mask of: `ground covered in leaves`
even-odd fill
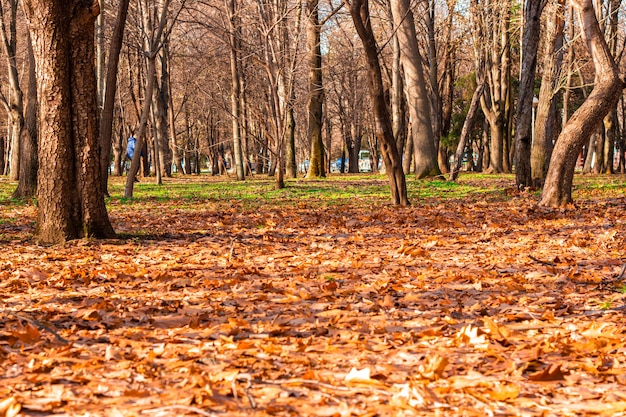
[[[204,178],[170,180],[159,190],[142,179],[133,202],[113,196],[108,206],[119,240],[78,240],[55,246],[39,246],[32,238],[36,209],[22,202],[3,201],[0,218],[0,416],[274,416],[537,416],[624,415],[626,408],[626,347],[624,266],[626,262],[626,186],[624,177],[597,178],[578,187],[576,206],[563,211],[536,208],[537,195],[506,192],[512,178],[466,177],[457,185],[410,181],[412,207],[390,207],[383,177],[292,182],[286,191],[272,191],[272,182],[258,179],[235,185]],[[190,184],[194,187],[177,195],[176,189]]]

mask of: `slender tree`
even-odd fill
[[[19,166],[20,171],[19,176],[18,185],[12,196],[14,198],[22,198],[33,197],[36,195],[37,183],[38,160],[37,153],[37,110],[38,106],[37,101],[37,80],[35,68],[35,61],[32,43],[29,32],[27,32],[28,73],[27,92],[27,96],[25,106],[25,118],[24,126],[21,132],[20,149],[21,160]]]
[[[376,41],[371,24],[368,0],[353,0],[350,8],[350,12],[365,52],[368,71],[368,81],[371,99],[373,104],[376,136],[379,142],[391,190],[393,204],[404,206],[410,205],[407,195],[406,181],[402,166],[402,161],[397,149],[393,134],[391,119],[386,103]]]
[[[113,120],[119,62],[120,55],[130,0],[120,0],[109,49],[108,60],[106,71],[106,78],[104,81],[104,94],[102,100],[102,110],[100,118],[100,132],[101,162],[100,160],[104,192],[108,195],[108,175],[111,156],[111,143],[113,127]]]
[[[21,132],[24,125],[24,115],[23,94],[20,83],[17,60],[17,16],[18,0],[8,0],[9,7],[8,16],[4,9],[3,2],[0,0],[0,37],[2,44],[8,67],[9,95],[8,99],[2,98],[9,115],[9,120],[10,126],[9,130],[10,160],[10,180],[17,180],[19,177],[19,172],[20,156],[21,152],[20,145]]]
[[[146,83],[143,107],[140,118],[138,131],[136,137],[136,151],[133,156],[130,166],[126,182],[124,194],[125,198],[132,198],[133,194],[135,178],[139,168],[141,156],[143,152],[145,143],[145,136],[148,118],[151,112],[152,98],[154,92],[156,81],[156,61],[159,51],[163,46],[163,42],[169,34],[169,30],[166,30],[168,19],[167,15],[170,3],[170,0],[164,0],[156,17],[156,27],[152,30],[144,31],[146,49],[145,54],[147,62]],[[149,24],[150,26],[151,22],[148,18],[148,13],[144,12],[144,25]],[[159,148],[155,145],[155,149]]]
[[[531,157],[532,135],[532,110],[533,106],[535,74],[540,33],[541,17],[544,0],[525,0],[524,5],[524,17],[522,61],[520,72],[520,82],[516,116],[515,141],[515,171],[517,188],[531,187],[532,179],[530,161]]]

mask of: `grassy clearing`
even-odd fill
[[[108,200],[109,208],[134,206],[149,203],[163,203],[174,202],[181,208],[193,208],[197,202],[208,202],[223,206],[237,205],[252,209],[265,205],[275,205],[279,207],[287,207],[296,205],[319,206],[335,206],[352,205],[361,206],[384,205],[389,203],[389,194],[386,176],[371,174],[332,174],[325,179],[311,180],[302,178],[287,180],[287,187],[281,190],[275,190],[274,179],[263,176],[256,176],[240,182],[232,178],[201,176],[166,178],[161,186],[154,184],[152,178],[142,178],[141,182],[135,184],[133,200],[123,198],[125,178],[111,178],[109,189],[111,196]],[[411,176],[407,177],[408,194],[412,204],[429,204],[462,199],[484,199],[494,201],[510,199],[515,182],[513,174],[497,175],[467,173],[461,176],[457,182],[451,182],[442,178],[417,180]],[[626,197],[626,175],[576,175],[573,193],[575,200],[602,197]],[[0,177],[0,204],[6,208],[32,204],[31,201],[12,200],[10,197],[17,183]]]

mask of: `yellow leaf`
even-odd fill
[[[505,401],[512,400],[518,397],[521,389],[519,385],[512,383],[502,382],[498,382],[487,391],[487,395],[492,399],[496,401]]]
[[[20,405],[14,397],[9,397],[4,400],[0,401],[0,417],[14,417],[18,415],[21,409],[21,403]]]
[[[449,362],[447,358],[441,356],[435,353],[426,357],[424,363],[419,365],[418,371],[422,377],[431,380],[436,380],[440,378]]]

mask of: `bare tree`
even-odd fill
[[[171,30],[171,25],[168,29],[168,11],[171,0],[164,0],[160,7],[156,4],[153,5],[154,10],[150,12],[144,9],[143,13],[145,30],[144,29],[145,55],[147,63],[146,82],[143,107],[136,139],[136,151],[133,156],[128,173],[124,194],[125,198],[132,198],[133,194],[134,184],[145,142],[145,136],[148,118],[150,115],[152,102],[151,97],[153,96],[156,82],[156,58]],[[157,183],[161,180],[158,167],[154,167],[157,174]],[[178,15],[184,4],[183,2],[175,15]],[[158,142],[155,146],[155,152],[158,152]],[[152,21],[152,15],[155,16],[156,21]],[[155,157],[155,163],[159,162]]]
[[[0,1],[0,37],[8,68],[9,89],[8,98],[3,95],[1,97],[9,115],[9,119],[10,127],[9,131],[10,159],[10,180],[17,180],[19,176],[20,152],[20,137],[24,122],[23,92],[20,86],[17,59],[17,16],[18,0],[8,0],[9,5],[8,16],[4,9],[4,1]]]
[[[485,64],[485,90],[481,97],[481,107],[489,124],[489,171],[497,173],[506,172],[508,165],[508,155],[506,151],[509,134],[508,126],[510,93],[510,73],[511,69],[510,54],[510,27],[511,7],[510,0],[479,2],[475,0],[471,0],[470,4],[474,23],[474,47],[478,49],[477,53],[483,55],[482,60]]]
[[[21,132],[20,149],[21,160],[19,166],[20,171],[19,176],[18,185],[11,197],[15,198],[35,197],[37,188],[38,156],[37,158],[38,146],[37,140],[38,138],[37,126],[38,128],[37,111],[38,107],[37,98],[37,78],[35,68],[35,61],[32,43],[29,32],[27,32],[28,74],[27,96],[25,109],[24,126]]]
[[[104,94],[102,100],[102,107],[100,119],[101,172],[104,190],[108,195],[108,174],[111,156],[111,141],[113,129],[113,122],[119,60],[127,17],[128,9],[130,0],[120,0],[109,49],[109,53],[108,64],[106,70],[106,77],[103,81]]]
[[[375,129],[377,138],[380,143],[381,150],[391,190],[393,204],[404,206],[409,205],[407,194],[406,181],[402,168],[402,164],[393,135],[391,120],[386,104],[376,41],[371,24],[368,0],[353,0],[350,8],[350,12],[358,34],[361,39],[366,56],[368,72],[370,94],[374,109]]]
[[[548,15],[546,21],[546,41],[543,63],[543,70],[542,81],[537,105],[533,139],[531,149],[531,161],[532,185],[538,188],[543,186],[544,181],[553,147],[560,131],[560,126],[557,107],[557,101],[559,97],[559,78],[563,57],[564,31],[564,0],[558,0],[548,3]]]
[[[551,159],[542,195],[539,204],[545,206],[562,207],[572,202],[571,190],[576,161],[582,147],[605,116],[616,104],[624,88],[624,82],[621,78],[616,64],[598,23],[593,5],[591,0],[571,0],[578,13],[582,28],[582,32],[594,65],[595,73],[595,79],[594,88],[582,105],[571,117],[558,138]]]

